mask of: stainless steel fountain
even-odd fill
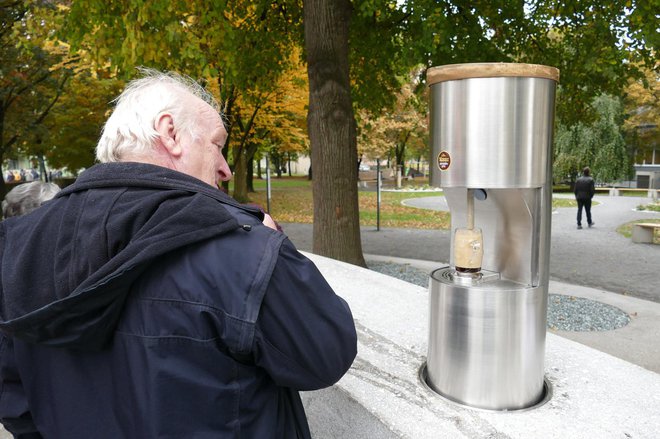
[[[453,233],[450,266],[438,269],[431,274],[430,291],[430,328],[426,373],[428,386],[447,398],[472,407],[494,410],[517,410],[536,405],[544,396],[544,364],[552,200],[552,177],[551,154],[556,87],[560,72],[552,67],[524,64],[483,63],[441,66],[429,69],[427,79],[430,90],[430,116],[432,155],[431,185],[442,187],[451,212]]]

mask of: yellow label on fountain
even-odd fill
[[[481,229],[476,228],[472,229],[464,228],[459,228],[455,230],[454,243],[454,264],[457,272],[468,273],[476,273],[480,271],[483,257],[483,241]]]

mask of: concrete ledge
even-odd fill
[[[553,388],[553,397],[544,405],[533,410],[509,413],[474,410],[451,403],[429,390],[420,382],[418,372],[425,360],[427,346],[428,296],[426,289],[371,271],[307,253],[326,277],[336,292],[347,300],[353,312],[359,337],[358,356],[351,369],[341,381],[331,389],[303,394],[314,438],[476,438],[485,437],[536,438],[655,438],[660,420],[660,375],[596,350],[548,333],[546,345],[546,378]]]

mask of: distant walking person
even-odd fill
[[[595,224],[592,220],[591,211],[591,202],[595,192],[595,184],[593,179],[590,175],[590,168],[586,166],[583,170],[583,175],[577,179],[574,191],[578,206],[577,219],[577,228],[582,229],[581,221],[582,217],[582,207],[585,209],[588,226],[591,227]]]

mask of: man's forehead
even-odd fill
[[[218,135],[223,136],[227,136],[227,128],[222,117],[216,109],[199,97],[187,91],[182,90],[182,94],[181,98],[184,106],[188,107],[189,111],[192,111],[194,118],[204,121],[209,124],[208,128],[219,131]]]
[[[218,124],[224,126],[224,124],[220,115],[217,110],[207,103],[198,97],[193,95],[189,95],[193,98],[192,104],[197,112],[201,115],[206,118],[215,125]]]

